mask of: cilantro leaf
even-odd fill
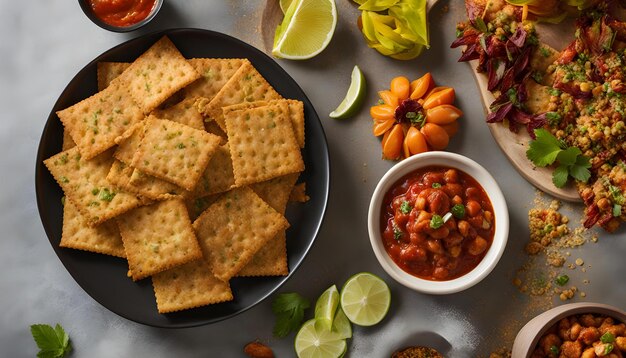
[[[591,165],[589,158],[580,154],[576,159],[575,163],[569,167],[569,175],[578,180],[583,182],[587,182],[591,175],[589,169]]]
[[[304,316],[304,311],[310,307],[310,302],[299,294],[297,293],[284,293],[278,295],[272,303],[272,310],[276,316],[276,321],[273,332],[274,336],[281,338],[287,335],[291,332],[297,331],[301,326]]]
[[[536,139],[531,141],[529,148],[526,153],[527,157],[538,167],[544,167],[553,163],[556,159],[559,153],[562,151],[561,144],[551,133],[544,129],[535,129]]]
[[[558,162],[562,165],[567,166],[574,165],[578,156],[582,153],[580,149],[576,147],[570,147],[558,153],[557,158]]]
[[[568,177],[568,167],[563,165],[561,165],[554,170],[552,179],[553,183],[556,187],[561,188],[567,183]]]
[[[40,351],[37,356],[39,358],[59,358],[63,357],[70,352],[72,348],[68,336],[60,325],[58,323],[54,328],[46,324],[36,324],[30,326],[31,333]]]

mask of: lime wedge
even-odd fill
[[[311,319],[303,324],[296,336],[295,341],[295,349],[298,357],[303,358],[335,358],[343,356],[348,348],[345,340],[340,338],[338,334],[328,330],[316,328],[315,319]]]
[[[391,296],[390,291],[386,283],[381,279],[373,274],[364,272],[355,275],[347,280],[342,289],[340,297],[341,307],[350,321],[355,324],[362,326],[371,326],[381,321],[385,316],[390,306],[390,300]]]
[[[352,328],[350,322],[341,308],[338,308],[333,321],[332,327],[332,331],[338,334],[341,339],[347,339],[352,337]]]
[[[277,27],[274,42],[272,53],[275,57],[298,60],[311,58],[323,51],[330,42],[334,33],[337,21],[337,13],[334,0],[293,0],[285,12],[285,16],[281,24]]]
[[[332,325],[339,302],[339,293],[336,286],[334,284],[325,291],[322,294],[318,299],[315,306],[315,319],[319,328],[322,329],[331,330]]]
[[[328,115],[330,118],[339,119],[344,119],[353,116],[360,108],[364,99],[366,91],[366,82],[363,74],[357,65],[355,65],[351,74],[351,82],[345,97],[336,109]]]
[[[289,7],[289,6],[293,0],[279,0],[279,4],[281,9],[284,15],[285,13],[286,15],[287,10]]]

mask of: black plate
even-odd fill
[[[95,300],[118,315],[137,322],[158,327],[188,327],[202,325],[229,318],[250,308],[264,299],[281,286],[298,267],[311,247],[321,225],[326,208],[329,190],[329,154],[323,129],[314,108],[298,84],[275,62],[265,54],[244,42],[223,34],[201,29],[176,29],[142,36],[119,45],[107,51],[88,64],[72,79],[55,104],[48,118],[39,146],[36,165],[36,191],[39,213],[48,238],[57,255],[77,283]],[[235,301],[169,314],[158,314],[150,278],[136,283],[127,277],[127,265],[125,260],[113,257],[59,247],[62,228],[62,191],[44,165],[43,160],[61,151],[63,127],[55,112],[70,106],[97,92],[96,67],[98,62],[105,61],[131,62],[164,35],[168,35],[185,57],[248,58],[258,70],[282,96],[303,101],[306,121],[306,148],[302,151],[306,169],[298,180],[306,182],[308,195],[312,198],[306,203],[289,205],[286,215],[291,225],[287,232],[288,257],[290,275],[285,277],[247,278],[235,278],[230,281]]]

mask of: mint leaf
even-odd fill
[[[582,153],[580,149],[576,147],[570,147],[558,153],[557,158],[558,161],[560,165],[570,166],[571,165],[575,164],[577,157]]]
[[[61,358],[71,351],[71,345],[69,341],[69,337],[58,323],[53,329],[50,325],[44,324],[36,324],[30,326],[31,333],[40,351],[37,356],[41,358]]]
[[[568,177],[568,167],[566,166],[561,165],[554,170],[552,179],[553,183],[556,187],[561,188],[567,183]]]
[[[562,151],[561,144],[551,133],[544,129],[536,129],[535,131],[536,139],[531,141],[529,147],[526,153],[527,157],[538,167],[544,167],[553,163],[556,159],[559,153]]]
[[[276,316],[276,320],[273,332],[275,336],[280,338],[298,330],[302,323],[304,316],[304,311],[310,307],[310,302],[299,294],[297,293],[284,293],[278,295],[272,303],[272,310]]]

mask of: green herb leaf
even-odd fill
[[[559,166],[554,170],[552,179],[553,183],[557,188],[561,188],[564,187],[567,182],[569,173],[568,172],[568,168],[565,166]]]
[[[578,155],[575,162],[569,169],[569,175],[578,180],[583,182],[587,182],[591,176],[589,169],[591,165],[589,158],[583,155]]]
[[[434,229],[438,229],[441,228],[444,224],[443,218],[440,215],[434,214],[431,219],[430,224],[430,228]]]
[[[538,167],[544,167],[553,163],[562,149],[561,144],[551,133],[544,129],[536,129],[535,131],[536,139],[530,142],[530,146],[526,153],[527,157]]]
[[[432,188],[441,188],[442,185],[439,183],[433,183],[432,186]]]
[[[458,219],[463,219],[465,216],[465,207],[461,204],[455,204],[451,209],[452,214]]]
[[[606,343],[605,346],[604,355],[608,355],[614,348],[613,344],[611,343]]]
[[[581,150],[579,148],[575,147],[570,147],[558,153],[557,158],[558,162],[563,166],[570,166],[575,164],[577,157],[577,156],[581,154]]]
[[[397,241],[404,236],[404,232],[396,226],[394,224],[393,231],[394,235],[394,239]]]
[[[310,307],[310,302],[305,298],[299,294],[294,292],[295,293],[283,293],[278,295],[274,300],[272,304],[272,310],[276,316],[276,320],[273,332],[274,336],[281,338],[286,336],[291,332],[296,332],[301,326],[304,316],[304,311]]]
[[[403,201],[400,207],[401,212],[406,215],[407,214],[409,214],[412,209],[412,207],[409,201]]]
[[[488,32],[488,29],[484,21],[481,17],[477,17],[474,21],[477,29],[482,32],[484,33]]]
[[[559,349],[556,345],[554,345],[550,347],[550,352],[555,355],[558,355],[560,350]]]
[[[556,284],[560,286],[564,286],[569,280],[569,276],[565,275],[559,275],[555,280]]]
[[[601,342],[604,343],[613,343],[615,339],[615,336],[610,332],[605,332],[600,338]]]
[[[70,352],[72,348],[68,336],[60,325],[58,323],[54,328],[46,324],[36,324],[30,326],[31,333],[40,351],[37,356],[40,357],[46,357],[59,358],[63,357]]]
[[[612,212],[613,217],[620,217],[622,213],[622,206],[618,204],[614,204]]]

